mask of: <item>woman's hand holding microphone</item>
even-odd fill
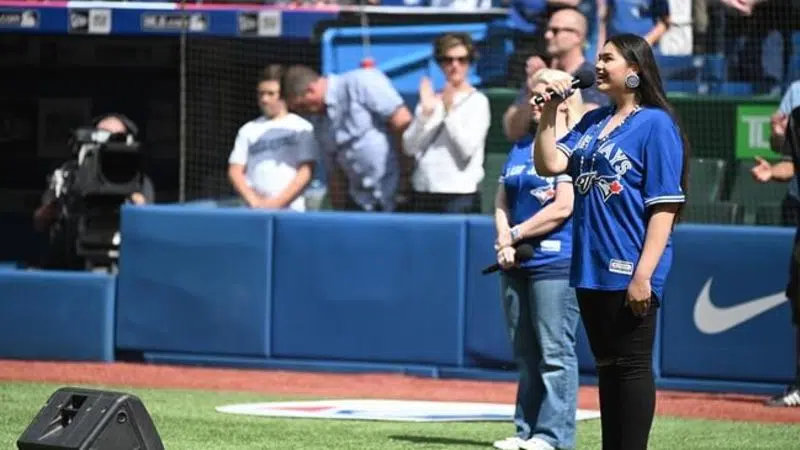
[[[497,253],[497,261],[502,269],[507,269],[516,265],[515,256],[516,258],[516,250],[513,246],[515,242],[515,235],[519,235],[516,228],[503,233],[498,236],[494,246]]]
[[[538,94],[543,99],[543,108],[555,107],[569,97],[574,91],[572,84],[572,80],[564,79],[550,82],[547,88]],[[530,101],[531,106],[536,105],[537,95],[533,95]]]
[[[502,269],[508,269],[516,265],[515,258],[516,251],[514,247],[510,246],[506,246],[501,248],[497,251],[497,261]]]

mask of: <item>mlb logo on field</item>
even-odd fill
[[[276,402],[230,405],[217,407],[216,410],[224,413],[272,417],[386,421],[411,422],[455,422],[512,421],[514,412],[514,405],[478,403],[387,400],[349,400],[306,401],[298,402]],[[599,412],[579,410],[577,417],[579,421],[599,417]]]

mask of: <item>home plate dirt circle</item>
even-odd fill
[[[480,403],[433,401],[412,401],[377,399],[336,399],[334,400],[254,403],[227,405],[215,408],[218,412],[242,415],[293,418],[306,418],[409,422],[475,422],[496,421],[509,422],[513,420],[514,405],[493,403]],[[576,416],[577,420],[585,420],[596,419],[600,417],[599,411],[587,410],[578,410]]]

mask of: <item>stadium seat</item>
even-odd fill
[[[482,212],[486,214],[492,214],[494,210],[494,200],[497,190],[498,179],[506,162],[507,155],[498,153],[486,153],[485,157],[484,166],[485,176],[480,186],[480,190],[482,198]]]
[[[721,197],[725,175],[726,164],[724,160],[713,158],[692,158],[690,161],[690,176],[688,194],[690,199],[699,203],[712,202],[718,201]]]
[[[720,54],[708,54],[703,56],[704,62],[702,72],[703,79],[714,83],[718,83],[727,81],[727,61],[724,55]]]
[[[755,223],[758,225],[783,226],[782,203],[778,202],[779,203],[766,203],[755,207]]]
[[[791,43],[792,47],[789,64],[789,68],[787,72],[787,76],[786,80],[787,84],[799,79],[800,79],[800,31],[797,31],[792,34]]]
[[[744,82],[725,82],[712,85],[711,93],[724,96],[739,96],[754,95],[754,87],[752,83]]]
[[[657,64],[661,72],[662,78],[666,80],[694,80],[697,76],[697,71],[703,67],[704,59],[693,55],[682,55],[678,56],[668,55],[656,55]]]
[[[736,203],[728,202],[705,203],[699,202],[690,202],[685,205],[683,216],[683,221],[689,223],[714,224],[740,224],[742,221],[742,207]]]
[[[665,81],[666,91],[671,94],[696,94],[700,93],[701,86],[695,81],[671,80]]]
[[[750,172],[753,163],[749,160],[739,162],[735,173],[729,201],[741,204],[744,208],[744,224],[756,224],[756,210],[762,205],[772,203],[780,203],[786,194],[787,188],[785,184],[781,183],[769,183],[763,184],[754,180]]]
[[[507,108],[515,101],[518,91],[505,88],[493,88],[483,91],[489,100],[491,117],[490,126],[487,136],[486,145],[486,153],[500,153],[505,156],[512,145],[505,136],[503,128],[503,116]]]

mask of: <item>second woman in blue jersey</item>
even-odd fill
[[[574,197],[571,176],[541,177],[535,170],[531,153],[532,138],[530,134],[513,145],[501,177],[495,204],[498,262],[505,270],[501,277],[501,289],[515,358],[520,372],[515,415],[516,435],[493,443],[495,448],[540,450],[571,449],[575,444],[575,421],[578,384],[578,369],[575,348],[575,336],[579,315],[576,296],[568,281],[572,248],[572,213]],[[574,93],[568,101],[559,106],[557,117],[557,135],[565,135],[580,119],[583,109],[580,93]],[[551,81],[572,79],[568,73],[549,69],[543,69],[533,75],[529,85],[534,93],[542,92]],[[534,248],[534,257],[515,266],[514,245],[525,242]],[[535,122],[541,116],[541,109],[535,107],[532,115]]]

